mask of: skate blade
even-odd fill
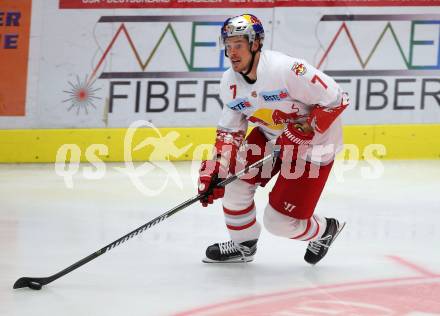
[[[243,258],[238,258],[222,261],[213,260],[206,257],[203,260],[202,258],[202,262],[207,263],[215,263],[219,264],[226,263],[245,263],[252,262],[254,258],[252,257],[254,256],[248,256],[250,257],[246,257],[243,261]]]
[[[334,242],[338,236],[345,226],[346,224],[346,222],[342,222],[339,226],[339,227],[331,243],[328,247],[330,247]],[[306,261],[308,263],[313,266],[314,266],[322,260],[326,255],[325,254],[323,258],[322,258],[317,262],[313,263]]]
[[[329,248],[334,242],[340,233],[346,225],[346,222],[342,222],[339,227],[330,245],[329,244]]]

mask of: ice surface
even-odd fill
[[[334,216],[347,221],[347,225],[324,260],[312,268],[303,261],[306,243],[276,237],[263,230],[254,263],[217,265],[201,263],[206,247],[212,243],[228,239],[219,202],[206,210],[197,204],[186,209],[113,250],[38,291],[26,289],[12,290],[13,281],[22,276],[45,277],[61,270],[196,194],[195,184],[196,178],[189,163],[175,163],[182,188],[171,179],[165,189],[157,196],[144,196],[126,175],[116,170],[121,164],[108,164],[105,176],[101,179],[89,180],[81,172],[73,178],[73,189],[67,188],[62,177],[56,175],[53,165],[0,165],[0,315],[176,315],[345,315],[440,315],[440,161],[384,161],[384,174],[375,179],[365,179],[361,174],[361,168],[370,168],[364,161],[354,169],[343,173],[343,166],[336,165],[316,210],[321,215]],[[164,184],[167,177],[161,168],[154,168],[141,179],[147,187],[154,189]],[[259,219],[266,204],[271,185],[257,192],[256,201]]]

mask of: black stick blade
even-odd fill
[[[27,287],[34,290],[41,290],[42,286],[48,283],[49,282],[43,282],[46,281],[46,278],[36,278],[22,277],[17,280],[14,284],[13,288],[15,289]]]

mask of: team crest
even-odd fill
[[[291,69],[296,75],[297,76],[303,76],[307,71],[307,70],[304,64],[302,63],[295,62]]]

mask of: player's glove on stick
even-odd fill
[[[208,206],[208,204],[212,204],[215,199],[221,198],[224,196],[225,188],[217,185],[223,178],[219,177],[219,174],[228,174],[222,168],[222,172],[220,172],[220,161],[212,160],[206,161],[206,160],[202,162],[201,167],[199,173],[198,192],[199,194],[206,193],[206,196],[200,200],[204,207]]]
[[[217,136],[215,146],[215,150],[214,159],[212,160],[203,161],[199,172],[198,193],[201,194],[205,193],[207,195],[200,200],[204,207],[208,206],[208,204],[212,204],[215,199],[221,198],[224,196],[225,188],[217,185],[221,181],[228,176],[229,173],[234,171],[236,163],[236,158],[239,147],[244,137],[244,132],[241,131],[237,132],[226,132],[219,129],[217,132]]]

